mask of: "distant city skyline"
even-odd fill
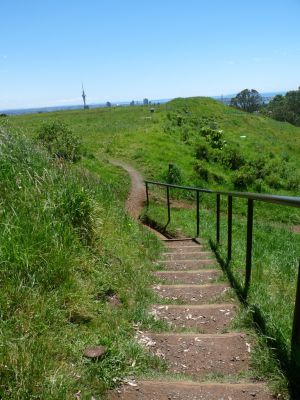
[[[0,29],[2,40],[0,46],[0,110],[9,109],[82,104],[81,82],[83,82],[87,104],[126,101],[146,98],[153,99],[198,96],[218,96],[236,93],[245,88],[255,89],[261,92],[279,92],[298,89],[300,82],[299,72],[300,58],[300,32],[299,28],[300,2],[296,0],[253,0],[247,3],[236,0],[213,0],[209,2],[202,0],[171,0],[144,2],[137,0],[102,2],[93,0],[83,3],[77,0],[43,2],[15,0],[1,4],[2,19]]]

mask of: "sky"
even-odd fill
[[[0,109],[6,109],[81,104],[81,85],[83,81],[88,103],[110,102],[196,96],[215,96],[236,93],[246,88],[267,92],[292,90],[300,87],[300,0],[71,0],[2,0],[0,10]]]

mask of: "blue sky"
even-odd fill
[[[183,96],[232,94],[246,88],[254,88],[262,92],[297,89],[300,83],[300,0],[90,0],[25,0],[1,1],[0,46],[0,109],[39,106],[77,104],[81,102],[81,82],[83,81],[89,103],[109,101],[168,98]]]

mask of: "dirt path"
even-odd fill
[[[143,208],[146,196],[145,187],[144,181],[142,175],[131,166],[121,161],[117,160],[110,160],[110,163],[116,166],[120,167],[126,171],[130,177],[131,181],[131,188],[130,193],[125,206],[130,215],[136,219],[138,219],[140,215]]]
[[[145,187],[144,180],[141,174],[130,165],[123,162],[119,160],[110,160],[110,163],[123,169],[127,172],[131,180],[131,187],[129,195],[126,201],[125,207],[128,212],[133,218],[138,219],[143,209],[146,199],[146,192]],[[150,226],[144,225],[161,239],[166,239],[163,235],[149,227]]]

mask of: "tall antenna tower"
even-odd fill
[[[84,105],[84,109],[88,109],[89,108],[87,104],[86,103],[86,96],[83,85],[82,83],[82,96]]]

